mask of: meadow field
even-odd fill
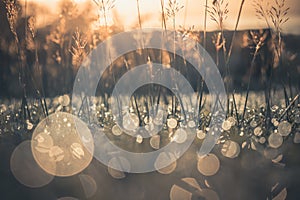
[[[300,175],[300,56],[300,31],[297,27],[298,5],[292,0],[255,0],[251,2],[244,0],[235,1],[223,0],[156,0],[151,3],[146,0],[128,0],[128,4],[119,0],[62,0],[50,2],[34,0],[0,0],[0,7],[0,183],[1,199],[47,199],[52,200],[95,199],[169,199],[173,200],[198,199],[277,199],[299,199]]]

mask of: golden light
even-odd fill
[[[116,24],[121,25],[126,29],[138,28],[138,21],[137,0],[132,0],[128,1],[122,0],[115,0],[115,6],[107,16],[109,26],[114,21]],[[177,14],[176,21],[176,25],[177,27],[185,25],[185,27],[195,26],[195,29],[203,30],[204,25],[205,1],[189,0],[187,6],[185,0],[178,0],[181,5],[186,6]],[[161,27],[161,7],[160,0],[155,1],[145,0],[140,0],[139,5],[143,28],[151,28],[155,27],[157,28]],[[238,28],[242,30],[249,29],[266,28],[265,21],[254,18],[255,10],[252,4],[252,1],[245,1],[244,7]],[[298,4],[298,0],[291,0],[286,3],[291,7],[290,14],[290,19],[284,27],[284,32],[300,33],[299,24],[299,20],[300,18],[299,13],[300,6],[293,6]],[[49,21],[56,16],[59,3],[63,0],[46,1],[42,0],[28,0],[28,2],[33,2],[49,8],[48,12],[55,16],[44,16],[46,13],[39,13],[46,18],[44,24],[47,24],[47,20]],[[229,9],[228,17],[225,21],[225,29],[234,29],[239,9],[239,3],[229,1],[228,9]],[[93,0],[73,0],[74,3],[78,4],[80,9],[84,9],[84,4],[94,4]],[[217,26],[215,22],[213,22],[208,16],[207,23],[207,30],[209,31],[216,30]],[[167,21],[168,28],[172,28],[172,22]],[[212,5],[213,0],[209,0],[207,5]],[[166,8],[168,4],[168,1],[164,0]],[[24,0],[20,2],[24,5]],[[92,7],[96,9],[96,5]],[[104,24],[101,19],[101,24]]]
[[[85,169],[90,163],[93,157],[94,145],[93,138],[86,124],[76,117],[68,113],[58,112],[60,113],[55,113],[49,116],[40,122],[34,131],[32,138],[31,148],[34,158],[41,168],[50,174],[63,177],[75,175]]]
[[[80,3],[84,3],[88,0],[73,0],[74,2],[80,4]]]

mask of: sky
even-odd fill
[[[205,8],[205,0],[177,0],[180,5],[184,5],[184,7],[178,14],[176,18],[176,24],[187,27],[193,26],[197,29],[203,29]],[[142,25],[144,28],[161,27],[161,7],[160,0],[139,0],[140,4],[140,11],[142,14],[143,20]],[[118,19],[123,21],[119,22],[123,24],[125,29],[130,29],[133,25],[137,23],[137,9],[136,0],[115,0],[115,7],[112,12],[118,15]],[[255,15],[253,4],[253,0],[245,0],[245,2],[239,25],[239,29],[250,29],[265,28],[266,24],[263,20],[259,20]],[[293,34],[300,34],[300,0],[286,0],[286,6],[290,7],[289,15],[290,19],[283,27],[283,32]],[[235,29],[234,28],[238,13],[240,4],[242,0],[227,0],[229,3],[229,12],[228,17],[225,22],[225,28],[228,29]],[[49,8],[55,16],[56,13],[59,0],[46,1],[47,0],[29,0],[43,5]],[[207,25],[209,30],[214,30],[218,27],[214,22],[208,19]],[[80,7],[87,2],[94,2],[91,0],[74,0]],[[208,0],[208,5],[212,5],[212,0]],[[43,21],[45,22],[50,17],[44,17]],[[165,0],[165,5],[167,5],[168,0]],[[171,26],[171,21],[168,22]],[[271,2],[275,0],[268,0]],[[263,0],[261,1],[265,2],[267,1]]]

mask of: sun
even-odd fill
[[[80,4],[80,3],[84,3],[88,0],[73,0],[74,2]]]

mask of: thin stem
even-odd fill
[[[142,123],[142,120],[140,112],[138,106],[136,95],[133,95],[134,101],[138,116],[139,120],[139,124],[141,127]]]
[[[240,124],[239,120],[237,106],[234,93],[236,92],[233,92],[232,94],[234,107],[236,116],[236,119],[239,127],[239,122]]]
[[[291,107],[296,101],[299,97],[300,94],[297,94],[295,97],[290,103],[285,110],[281,115],[278,120],[279,121],[281,121],[284,116],[288,111]]]
[[[237,30],[239,23],[242,11],[245,1],[246,0],[242,0],[239,10],[239,11],[235,27],[231,42],[230,48],[228,54],[226,63],[226,67],[229,63],[233,47],[234,42],[236,35]]]
[[[206,0],[205,3],[205,9],[204,24],[204,37],[203,41],[204,39],[203,43],[204,45],[204,49],[206,49],[206,41],[207,37],[206,39],[207,35],[206,37],[207,25],[207,20],[208,6],[208,0]]]
[[[242,121],[243,121],[245,116],[246,110],[247,105],[248,101],[250,87],[252,76],[252,72],[254,67],[254,63],[259,50],[259,48],[256,48],[254,55],[252,59],[250,69],[250,73],[248,81],[246,96],[244,107],[242,117]]]
[[[136,0],[138,14],[139,26],[140,29],[142,29],[142,25],[140,11],[139,0]]]
[[[164,9],[165,11],[164,4],[164,0],[161,0],[161,4],[162,14],[162,28],[166,30],[166,24],[165,13]]]

